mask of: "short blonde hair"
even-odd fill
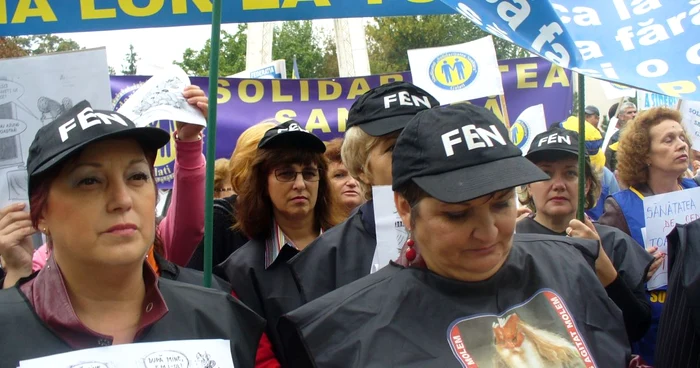
[[[266,120],[250,127],[243,132],[238,139],[235,148],[229,161],[230,181],[234,192],[238,193],[243,184],[247,179],[250,173],[252,163],[257,154],[258,144],[268,130],[273,128],[279,124],[273,120]]]
[[[384,140],[396,138],[400,133],[400,131],[377,137],[368,134],[355,125],[346,131],[341,149],[341,155],[343,163],[352,177],[357,180],[366,200],[372,200],[372,188],[371,183],[366,183],[360,178],[360,174],[364,173],[368,180],[372,181],[371,174],[366,170],[372,149]]]
[[[215,191],[220,191],[225,187],[230,185],[229,159],[224,158],[220,158],[215,161],[214,178],[214,185]]]

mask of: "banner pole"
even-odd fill
[[[579,109],[578,113],[579,121],[579,126],[578,167],[579,174],[578,177],[578,196],[577,219],[580,221],[584,222],[585,199],[586,195],[585,190],[586,177],[585,176],[585,157],[586,153],[585,142],[585,129],[586,125],[585,116],[585,79],[584,75],[577,73],[578,77],[578,103]]]
[[[211,287],[212,279],[213,259],[213,207],[214,175],[216,147],[217,107],[219,63],[221,16],[222,0],[213,0],[212,21],[210,48],[209,83],[207,136],[206,143],[206,168],[205,213],[204,256],[204,287]]]

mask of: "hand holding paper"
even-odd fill
[[[143,84],[122,106],[118,111],[130,119],[138,126],[146,126],[157,120],[169,120],[204,126],[206,126],[206,120],[202,115],[203,107],[196,103],[193,107],[184,94],[186,87],[191,85],[190,79],[180,67],[172,67],[154,76]]]

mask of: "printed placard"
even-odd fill
[[[466,368],[529,367],[552,367],[593,368],[597,367],[588,347],[564,301],[557,293],[551,290],[542,290],[525,302],[512,308],[500,315],[480,315],[458,320],[452,323],[448,331],[448,341],[457,360]]]
[[[700,218],[700,210],[696,201],[700,199],[700,187],[647,197],[643,199],[646,233],[646,247],[657,246],[662,253],[667,253],[667,234],[674,229],[677,224],[685,224],[694,220]],[[667,274],[668,270],[667,259],[664,259],[663,263],[647,283],[647,290],[653,290],[667,287]]]

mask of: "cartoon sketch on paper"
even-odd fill
[[[213,360],[207,352],[201,353],[198,352],[196,356],[196,361],[198,364],[199,368],[215,368],[217,365],[216,361]]]
[[[8,196],[10,201],[19,200],[28,200],[28,178],[27,171],[23,169],[12,171],[7,172],[8,188]]]
[[[73,107],[73,103],[71,99],[67,97],[63,99],[61,103],[47,97],[40,97],[37,102],[38,109],[42,114],[40,119],[42,123],[47,123],[52,121],[68,110]]]
[[[149,109],[154,107],[166,105],[179,109],[183,109],[187,104],[186,100],[182,94],[181,89],[182,82],[177,78],[173,77],[158,85],[146,94],[141,101],[140,105],[135,108],[133,112],[139,115],[143,114]]]

